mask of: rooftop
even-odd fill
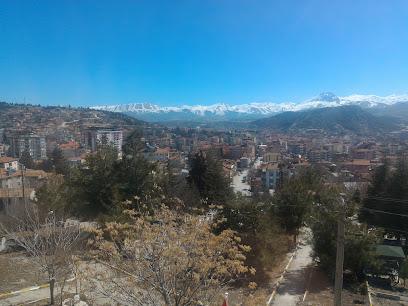
[[[400,246],[384,245],[377,245],[376,248],[376,254],[380,256],[389,257],[391,257],[405,259],[405,255],[402,248]]]
[[[7,163],[19,160],[17,158],[9,157],[5,156],[7,157],[0,157],[0,163]]]
[[[371,165],[371,161],[370,160],[362,159],[355,159],[357,160],[347,161],[342,163],[342,164],[347,165],[354,165],[363,166],[367,166]]]
[[[73,149],[77,149],[79,148],[79,144],[77,142],[73,141],[69,141],[69,142],[62,144],[59,145],[59,146],[62,150]]]

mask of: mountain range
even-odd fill
[[[329,92],[325,92],[314,98],[300,103],[287,102],[283,103],[274,103],[270,102],[233,105],[221,103],[205,106],[201,105],[187,106],[168,106],[164,107],[149,103],[137,103],[114,105],[94,106],[93,109],[123,113],[139,119],[150,122],[191,121],[203,122],[220,121],[251,121],[272,116],[281,113],[290,111],[293,112],[314,109],[352,105],[357,106],[374,114],[386,114],[390,116],[405,117],[408,115],[408,95],[391,95],[382,97],[374,95],[354,95],[339,97],[334,94]]]

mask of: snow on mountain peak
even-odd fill
[[[365,108],[369,108],[379,106],[390,105],[401,102],[408,102],[408,94],[402,95],[391,95],[382,97],[374,95],[361,95],[355,94],[348,96],[339,97],[330,92],[324,92],[316,97],[300,103],[286,102],[280,103],[264,102],[260,102],[244,104],[232,105],[224,103],[219,103],[211,105],[198,105],[168,106],[164,107],[150,103],[134,103],[114,105],[96,106],[90,108],[95,109],[117,112],[139,114],[159,114],[164,115],[168,113],[178,114],[179,113],[190,114],[202,117],[209,115],[213,116],[224,117],[232,114],[237,115],[268,116],[287,111],[297,111],[314,108],[331,107],[346,105],[357,105]]]
[[[340,98],[333,93],[329,92],[324,92],[317,96],[317,97],[310,100],[311,101],[316,101],[331,102],[335,102],[339,103],[340,102]]]

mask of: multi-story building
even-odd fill
[[[92,127],[85,130],[82,134],[82,143],[85,149],[89,150],[93,152],[97,151],[100,145],[111,145],[116,148],[119,157],[123,156],[122,155],[123,134],[122,130],[111,128]]]
[[[0,142],[0,157],[6,156],[6,154],[8,151],[9,146],[5,144],[1,144]]]
[[[307,147],[305,143],[299,142],[297,143],[292,143],[288,144],[288,151],[290,154],[299,155],[305,155],[307,151]]]
[[[235,145],[231,146],[224,146],[223,149],[223,154],[225,158],[233,160],[237,160],[241,158],[243,155],[243,153],[244,147],[240,145]]]
[[[332,155],[330,151],[326,150],[311,150],[307,152],[307,157],[310,162],[315,163],[321,162],[324,161],[331,161],[332,159]]]
[[[1,145],[4,141],[4,129],[0,129],[0,143]]]
[[[280,153],[268,152],[264,154],[263,155],[263,162],[267,163],[270,162],[279,162],[281,159],[281,155]]]
[[[147,148],[143,154],[146,159],[150,161],[160,161],[162,162],[170,160],[170,159],[175,160],[179,160],[181,157],[180,152],[174,149],[169,148],[171,147],[168,147],[164,148],[155,148],[151,149]]]
[[[280,177],[280,172],[281,172],[277,163],[266,163],[261,165],[260,170],[261,168],[261,179],[264,187],[265,187],[269,189],[275,189],[278,185]]]
[[[20,158],[25,151],[29,152],[30,156],[35,160],[47,159],[46,150],[46,142],[45,137],[38,135],[34,133],[17,133],[11,135],[10,140],[10,152],[13,157]]]
[[[376,157],[375,150],[373,149],[367,149],[363,148],[365,149],[354,149],[352,152],[352,158],[355,159],[366,159],[370,160],[375,158]]]

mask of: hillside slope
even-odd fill
[[[372,108],[368,110],[371,113],[375,115],[379,115],[393,117],[398,118],[403,121],[408,122],[408,103],[399,102],[391,105],[382,106],[382,105],[375,107]]]
[[[264,128],[280,131],[295,131],[311,129],[317,129],[332,133],[340,133],[351,132],[357,134],[370,134],[380,132],[391,131],[398,128],[397,122],[388,118],[375,116],[364,110],[360,106],[346,106],[322,108],[296,112],[286,112],[267,118],[258,120],[253,122],[254,126],[264,129]]]

